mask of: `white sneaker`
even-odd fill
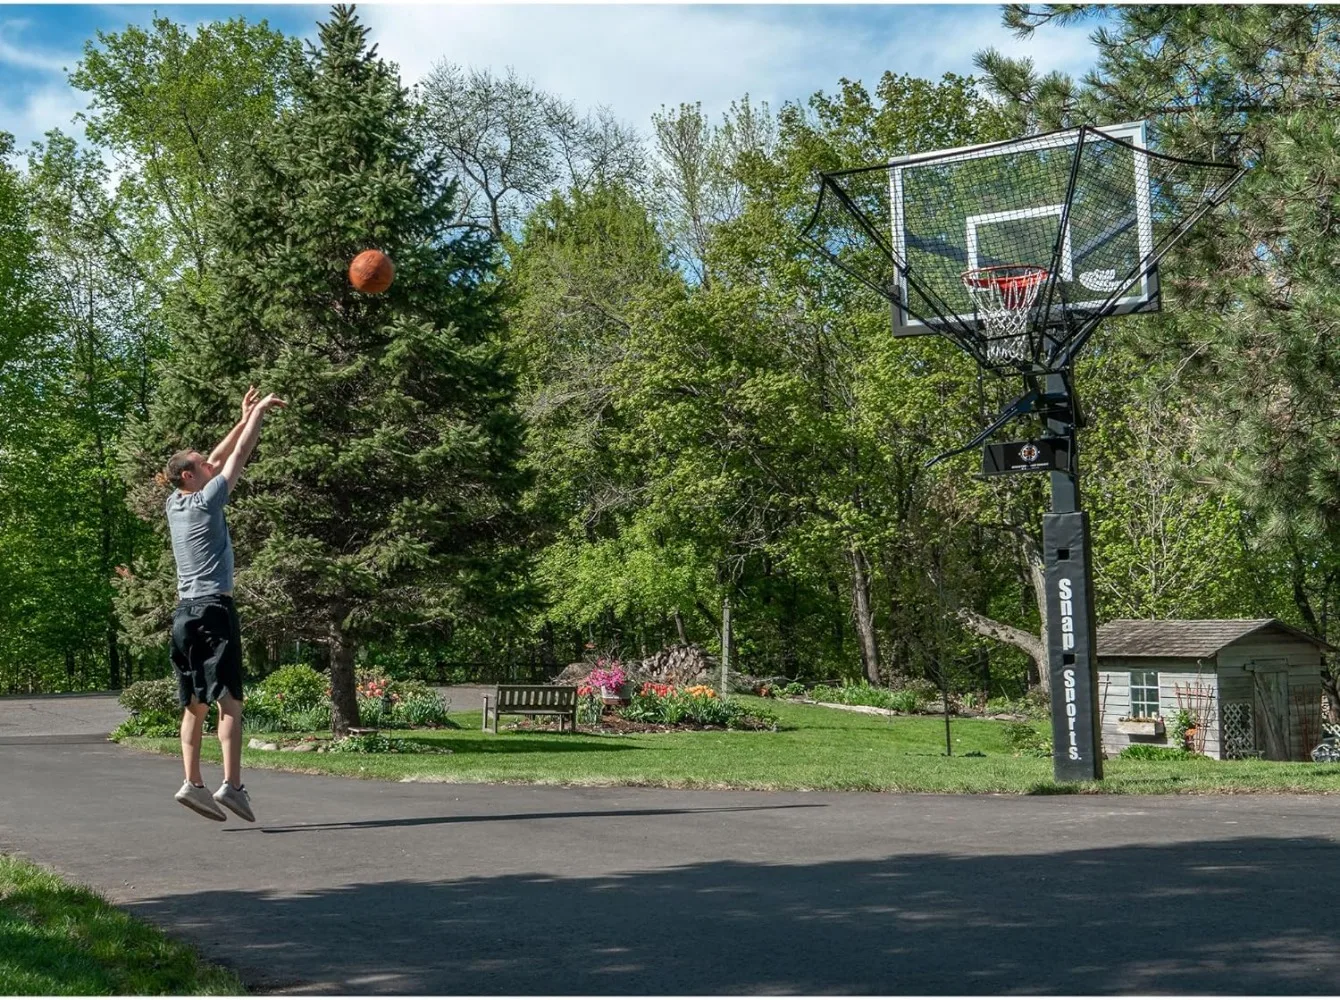
[[[174,797],[178,802],[204,817],[219,821],[226,821],[226,815],[219,807],[204,786],[195,786],[187,779]]]
[[[240,788],[234,788],[225,781],[213,795],[213,800],[219,804],[226,807],[242,819],[251,822],[255,822],[255,817],[250,805],[249,798],[244,786]]]

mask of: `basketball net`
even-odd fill
[[[987,358],[993,363],[1031,360],[1032,351],[1027,328],[1030,311],[1049,272],[1045,268],[1029,265],[1000,265],[971,269],[962,273],[962,280],[973,300],[976,313],[986,335]]]

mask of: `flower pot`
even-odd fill
[[[624,700],[618,692],[602,686],[601,691],[601,697],[604,704],[609,705],[619,705],[623,704]]]
[[[1121,734],[1153,737],[1163,735],[1165,730],[1163,721],[1159,719],[1150,720],[1138,719],[1119,719],[1117,725],[1117,731]]]

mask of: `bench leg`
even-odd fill
[[[499,710],[497,705],[495,705],[493,715],[493,733],[498,735],[499,717]]]
[[[487,731],[488,727],[490,700],[490,696],[486,695],[483,698],[483,716],[481,729],[483,731]]]

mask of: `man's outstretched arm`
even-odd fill
[[[232,493],[243,469],[249,459],[256,443],[264,416],[269,409],[276,407],[282,408],[288,404],[271,393],[253,407],[233,450],[224,463],[219,475],[226,479],[229,496]]]
[[[254,386],[250,386],[245,395],[242,404],[242,419],[232,428],[228,434],[213,450],[208,457],[208,462],[217,469],[220,464],[224,463],[233,452],[240,437],[245,429],[249,417],[257,402],[259,396],[258,392]]]

